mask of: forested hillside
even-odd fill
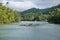
[[[50,8],[44,9],[39,9],[35,8],[29,9],[25,11],[21,12],[22,16],[22,20],[27,21],[47,21],[53,23],[60,23],[60,4],[58,5]]]
[[[54,11],[50,12],[51,13],[48,18],[48,20],[47,18],[48,22],[53,23],[60,24],[60,7],[56,8]]]
[[[25,15],[23,14],[32,13],[36,13],[34,14],[39,13],[49,14],[49,12],[51,12],[56,8],[60,7],[60,3],[59,5],[48,8],[43,9],[33,8],[26,10],[20,13],[22,14]]]
[[[2,3],[0,3],[0,24],[5,24],[9,23],[18,22],[22,19],[21,18],[20,14],[19,14],[15,11],[14,10],[2,5]],[[7,4],[8,4],[8,3],[7,2]]]

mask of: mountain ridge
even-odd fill
[[[31,13],[31,12],[34,13],[41,13],[41,12],[45,14],[46,14],[53,11],[55,8],[60,8],[60,3],[59,5],[51,7],[52,8],[41,9],[37,8],[33,8],[26,10],[20,13],[22,14]]]

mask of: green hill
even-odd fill
[[[30,20],[28,21],[36,20],[40,21],[43,20],[47,20],[48,17],[51,13],[52,12],[57,8],[60,8],[60,4],[58,5],[50,8],[42,9],[32,8],[24,11],[22,12],[21,13],[23,20]]]
[[[59,5],[51,12],[50,13],[50,14],[47,20],[48,20],[49,24],[50,23],[60,24],[60,5]]]
[[[49,14],[49,12],[51,12],[56,8],[60,7],[60,3],[59,5],[51,7],[52,8],[41,9],[33,8],[26,10],[22,12],[21,13],[21,14],[32,13],[40,13]]]

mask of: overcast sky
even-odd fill
[[[47,8],[58,5],[59,3],[60,5],[60,0],[0,0],[0,2],[3,2],[4,4],[8,1],[9,2],[8,6],[14,9],[22,11],[25,10],[32,8],[38,8],[42,9]]]

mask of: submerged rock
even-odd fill
[[[19,26],[39,26],[41,24],[36,24],[31,23],[27,24],[22,24]]]
[[[30,23],[32,24],[22,24],[19,26],[32,26],[34,24]]]

